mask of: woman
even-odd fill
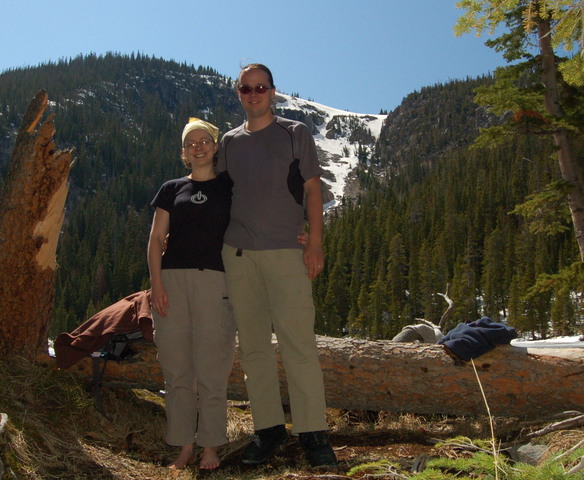
[[[204,449],[199,467],[210,471],[221,466],[216,447],[226,443],[227,413],[226,407],[227,383],[234,357],[235,341],[235,326],[228,298],[221,255],[224,232],[229,220],[232,182],[226,173],[215,175],[214,161],[218,148],[218,128],[200,119],[192,118],[184,128],[182,135],[182,161],[191,174],[164,183],[152,202],[155,209],[148,247],[148,261],[150,273],[155,342],[158,349],[158,358],[165,379],[167,428],[165,439],[170,445],[181,446],[180,454],[169,464],[170,468],[182,468],[194,462],[193,446],[195,442]]]

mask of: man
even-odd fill
[[[251,64],[241,70],[236,86],[240,101],[246,113],[246,122],[225,134],[222,140],[217,168],[221,171],[227,170],[234,183],[230,224],[226,230],[223,256],[230,299],[234,308],[241,353],[240,361],[246,377],[246,385],[251,405],[255,432],[250,443],[242,454],[242,463],[257,464],[266,462],[278,447],[288,440],[281,400],[276,358],[271,342],[272,329],[277,336],[288,385],[294,434],[298,434],[311,466],[337,465],[336,457],[328,439],[323,381],[314,334],[314,308],[311,282],[322,270],[324,263],[322,247],[322,200],[320,186],[320,170],[314,141],[306,125],[274,116],[272,102],[276,93],[271,72],[265,65]],[[304,199],[310,234],[301,247],[297,239],[304,225]]]

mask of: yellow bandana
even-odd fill
[[[215,143],[217,143],[219,131],[217,127],[210,123],[192,116],[189,121],[185,126],[182,133],[182,144],[184,145],[185,138],[187,134],[193,130],[197,129],[201,129],[209,133]]]

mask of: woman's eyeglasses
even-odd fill
[[[198,145],[202,147],[204,147],[210,145],[214,143],[211,139],[205,139],[205,138],[197,142],[189,142],[184,144],[184,148],[194,148]]]
[[[244,85],[238,88],[240,93],[245,95],[249,94],[253,91],[254,91],[258,94],[263,94],[269,90],[271,89],[271,88],[264,85],[258,85],[254,87],[246,86],[248,85]]]

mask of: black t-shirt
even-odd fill
[[[161,269],[178,269],[189,268],[208,269],[224,271],[221,255],[224,233],[229,221],[232,181],[226,173],[221,173],[216,178],[201,182],[192,180],[187,177],[171,180],[164,183],[150,205],[168,211],[170,215],[169,236],[167,249],[162,258]]]

